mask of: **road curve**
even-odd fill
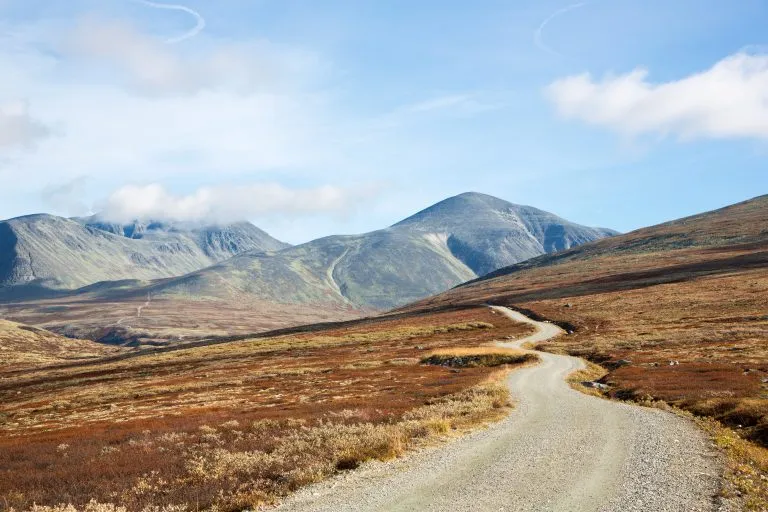
[[[541,364],[512,372],[508,382],[517,406],[508,418],[488,428],[437,448],[426,449],[392,462],[367,464],[356,470],[299,491],[280,506],[278,510],[309,511],[683,511],[689,512],[717,510],[714,497],[720,488],[721,460],[703,434],[686,420],[662,411],[623,404],[581,394],[571,389],[564,380],[567,375],[584,364],[579,359],[540,352]],[[536,322],[517,312],[495,306],[496,311],[515,321],[533,324],[538,330],[532,335],[504,346],[520,347],[523,343],[545,341],[563,332],[551,323]]]

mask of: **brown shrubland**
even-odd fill
[[[419,364],[426,353],[463,347],[481,347],[499,339],[526,334],[531,327],[513,323],[483,307],[444,313],[382,320],[312,333],[240,341],[79,365],[41,367],[22,372],[0,372],[0,509],[66,510],[67,505],[91,512],[126,510],[200,509],[241,510],[272,502],[300,487],[371,459],[385,460],[401,455],[406,449],[501,418],[508,409],[508,395],[501,379],[504,370],[485,367],[452,368]]]

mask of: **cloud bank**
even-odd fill
[[[674,135],[683,138],[743,138],[768,139],[768,55],[753,55],[738,53],[718,62],[708,70],[674,81],[653,83],[648,80],[648,70],[638,69],[624,75],[608,76],[598,81],[588,74],[567,77],[554,82],[547,87],[545,93],[563,117],[609,128],[625,135],[658,134],[663,136]]]
[[[124,186],[111,194],[101,207],[100,217],[116,222],[126,223],[137,219],[200,222],[231,222],[245,220],[260,216],[277,214],[290,217],[312,214],[344,214],[370,195],[370,191],[348,189],[332,186],[323,186],[314,188],[292,189],[273,183],[239,186],[202,187],[187,195],[176,195],[169,192],[160,184]]]

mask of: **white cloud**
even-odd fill
[[[115,180],[158,181],[181,174],[192,176],[245,174],[265,172],[295,173],[310,167],[341,169],[344,119],[333,111],[332,97],[323,88],[327,66],[309,50],[265,41],[217,39],[204,33],[178,46],[137,31],[129,24],[84,18],[76,37],[68,24],[53,20],[18,26],[0,23],[0,98],[28,97],[35,108],[33,119],[25,103],[17,102],[0,111],[0,150],[36,142],[36,151],[13,151],[10,158],[0,160],[0,176],[24,172],[26,183],[40,187],[89,174],[98,183]],[[55,129],[56,137],[47,137],[48,127]]]
[[[78,27],[70,34],[64,47],[69,56],[84,57],[91,64],[109,66],[108,70],[116,70],[130,88],[143,94],[156,96],[169,95],[191,95],[201,91],[222,90],[244,94],[269,90],[294,88],[311,79],[322,67],[318,59],[310,53],[258,40],[235,42],[216,41],[206,46],[199,46],[192,52],[140,31],[127,22],[92,18],[82,18]]]
[[[23,101],[13,101],[0,106],[0,150],[7,148],[14,148],[24,146],[29,146],[46,137],[50,134],[49,129],[43,124],[32,118],[29,112],[28,104]]]
[[[89,213],[89,208],[84,200],[86,184],[89,180],[87,177],[81,176],[62,184],[46,186],[41,193],[41,197],[44,203],[58,212],[62,212],[69,216],[81,216]]]
[[[721,60],[708,70],[674,81],[654,83],[647,80],[648,72],[642,68],[623,75],[606,77],[598,82],[589,74],[568,77],[556,81],[547,87],[546,94],[555,105],[562,116],[613,129],[627,135],[658,133],[662,135],[675,135],[685,138],[749,138],[768,139],[768,55],[753,55],[739,53]]]
[[[346,189],[332,186],[323,186],[314,188],[290,189],[278,184],[266,183],[240,186],[203,187],[187,195],[174,195],[158,184],[124,186],[111,194],[102,206],[100,216],[116,222],[129,222],[136,219],[206,222],[229,222],[276,214],[289,217],[316,214],[345,214],[360,202],[369,198],[373,190]]]

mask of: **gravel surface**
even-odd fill
[[[714,497],[720,489],[722,469],[720,457],[702,432],[687,420],[662,411],[623,404],[585,395],[571,389],[563,379],[584,363],[571,357],[540,353],[541,364],[513,372],[509,379],[510,389],[518,404],[508,418],[490,427],[436,448],[425,449],[397,461],[368,463],[356,470],[303,489],[288,499],[277,509],[296,511],[377,511],[381,510],[414,511],[683,511],[688,512],[717,510]],[[562,334],[561,330],[552,324],[536,322],[507,308],[494,308],[516,321],[532,323],[539,328],[534,335],[505,346],[517,346],[530,341],[540,341]]]

